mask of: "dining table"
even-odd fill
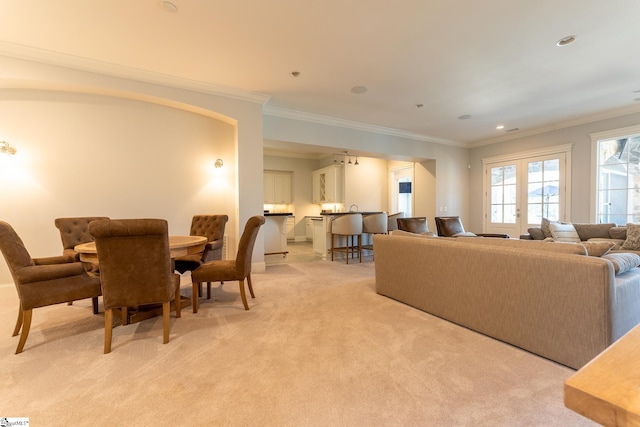
[[[195,236],[173,235],[168,237],[171,262],[171,271],[175,270],[175,258],[187,255],[202,253],[208,240],[206,236]],[[84,263],[87,270],[99,275],[99,261],[98,252],[94,241],[75,245],[74,249],[79,255],[80,261]],[[127,318],[122,320],[124,324],[135,323],[162,314],[162,304],[151,304],[137,307],[131,307],[127,309]],[[191,299],[181,295],[180,307],[186,307],[191,305]]]

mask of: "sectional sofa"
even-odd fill
[[[422,237],[394,231],[392,235],[375,235],[374,241],[376,289],[377,293],[575,369],[581,367],[640,322],[640,268],[640,255],[621,253],[589,256],[587,244],[529,241],[514,239]],[[592,255],[599,255],[608,250],[595,251],[592,244]]]

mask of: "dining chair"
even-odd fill
[[[404,212],[396,212],[398,213],[390,214],[389,213],[388,218],[387,231],[388,233],[394,230],[398,230],[397,218],[401,218],[404,217]]]
[[[32,258],[21,239],[8,223],[0,221],[0,249],[11,272],[17,291],[20,303],[17,320],[13,333],[14,337],[22,330],[16,351],[16,355],[22,352],[29,333],[32,317],[32,309],[77,300],[92,298],[94,315],[98,310],[98,297],[101,293],[100,281],[97,277],[88,275],[81,262],[70,262],[68,256],[56,256],[44,258]]]
[[[89,223],[95,220],[104,219],[108,219],[108,217],[100,216],[94,216],[92,217],[70,217],[56,218],[54,221],[55,227],[59,230],[63,248],[63,255],[67,255],[73,258],[74,261],[79,261],[79,254],[73,249],[76,245],[93,241],[93,237],[89,234],[88,227]]]
[[[113,309],[120,309],[123,324],[127,323],[126,319],[128,308],[154,304],[162,304],[163,320],[163,343],[169,343],[170,304],[173,300],[177,318],[181,317],[180,284],[180,276],[172,271],[168,235],[168,222],[161,219],[125,219],[117,220],[106,219],[90,222],[89,231],[95,240],[98,257],[100,261],[100,273],[105,311],[105,331],[104,354],[111,352],[113,320]]]
[[[343,252],[346,256],[346,263],[348,264],[350,254],[352,258],[357,254],[361,263],[362,261],[362,241],[363,219],[362,214],[358,213],[351,213],[337,216],[331,220],[330,226],[331,240],[331,260],[334,261],[334,252]],[[335,246],[335,238],[345,237],[345,246]]]
[[[224,240],[225,227],[228,220],[228,215],[218,214],[220,215],[193,215],[190,231],[190,235],[195,236],[203,236],[207,237],[208,241],[202,254],[194,254],[175,258],[175,270],[183,274],[188,271],[193,271],[205,262],[222,259],[222,251]],[[211,285],[208,281],[207,292],[207,299],[211,299]],[[202,294],[201,285],[198,290],[198,295]]]
[[[244,283],[246,279],[250,293],[252,298],[256,298],[254,292],[251,279],[252,255],[254,249],[255,241],[261,226],[265,223],[265,217],[259,215],[249,218],[247,221],[239,243],[236,258],[233,260],[215,260],[206,262],[192,272],[192,304],[193,312],[197,314],[198,308],[198,290],[202,282],[207,282],[209,287],[211,282],[238,281],[241,296],[245,310],[250,310],[246,298]]]

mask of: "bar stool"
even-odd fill
[[[381,213],[369,214],[363,216],[363,234],[370,234],[371,236],[370,243],[362,246],[362,250],[369,250],[373,252],[373,234],[387,234],[388,230],[388,215],[385,211]]]
[[[398,229],[397,218],[401,218],[404,217],[404,212],[399,212],[392,214],[388,215],[388,219],[387,232],[388,233],[391,231],[396,230]]]
[[[348,265],[349,253],[353,258],[353,254],[357,253],[361,263],[362,259],[362,240],[361,242],[363,223],[362,214],[358,213],[350,213],[334,217],[331,222],[331,260],[334,261],[334,252],[344,252],[346,255],[346,262]],[[345,236],[345,247],[335,247],[334,242],[336,236]],[[357,246],[354,245],[354,237],[357,237]]]

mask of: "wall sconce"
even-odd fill
[[[9,144],[8,142],[4,141],[0,141],[0,154],[13,155],[17,154],[16,153],[16,149]]]
[[[223,160],[221,159],[216,159],[215,163],[214,164],[215,168],[222,168],[223,166]]]

